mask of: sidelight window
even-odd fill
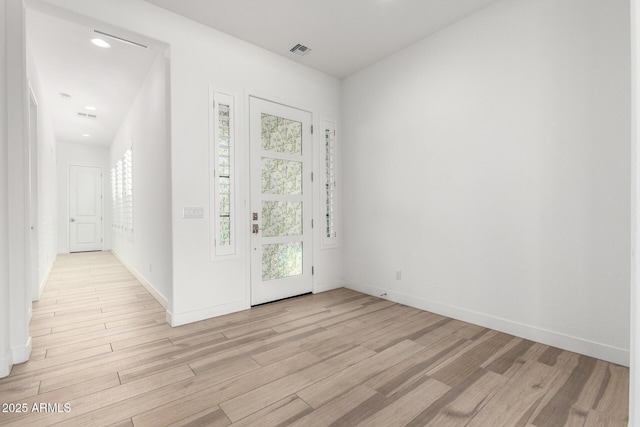
[[[234,97],[224,93],[213,91],[212,96],[210,119],[212,124],[211,129],[211,184],[212,202],[211,211],[212,233],[211,240],[213,244],[212,258],[234,255],[236,250],[235,197],[235,142],[236,138],[235,131],[235,120]]]
[[[323,211],[324,215],[321,233],[322,233],[322,247],[329,248],[337,246],[336,215],[336,203],[337,199],[336,192],[336,127],[334,122],[324,120],[323,122],[323,163],[324,171],[321,184],[323,192]]]
[[[133,240],[133,166],[132,147],[129,147],[121,158],[117,161],[115,166],[111,169],[112,213],[112,229],[114,233]]]

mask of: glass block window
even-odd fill
[[[111,170],[111,187],[112,195],[111,199],[112,205],[112,230],[117,234],[129,238],[133,238],[133,162],[132,147],[129,147],[123,156],[119,159]]]
[[[335,211],[336,213],[336,134],[335,123],[328,121],[323,121],[324,138],[323,151],[323,160],[324,174],[322,182],[323,192],[324,220],[322,226],[322,247],[335,247],[337,243],[336,218]]]
[[[224,93],[213,91],[210,114],[211,126],[211,172],[212,180],[211,184],[212,194],[211,218],[212,226],[212,258],[236,254],[234,189],[235,181],[234,155],[235,147],[235,120],[234,97]]]

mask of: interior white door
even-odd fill
[[[98,251],[102,249],[103,232],[102,221],[103,216],[102,209],[102,170],[98,167],[70,165],[69,170],[69,237],[70,252]]]
[[[252,97],[250,101],[251,203],[251,304],[255,305],[311,292],[312,288],[312,174],[312,156],[311,113]]]

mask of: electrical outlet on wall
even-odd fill
[[[397,270],[396,273],[396,277],[395,275],[396,280],[401,280],[402,278],[402,272],[401,270]]]

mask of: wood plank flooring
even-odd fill
[[[540,427],[549,426],[627,426],[629,369],[344,289],[287,300],[173,329],[165,323],[164,310],[109,252],[60,255],[40,301],[34,305],[32,324],[33,350],[31,361],[14,367],[10,376],[0,381],[0,404],[24,404],[28,413],[0,412],[0,425],[30,426],[61,425],[121,426],[398,426]]]

